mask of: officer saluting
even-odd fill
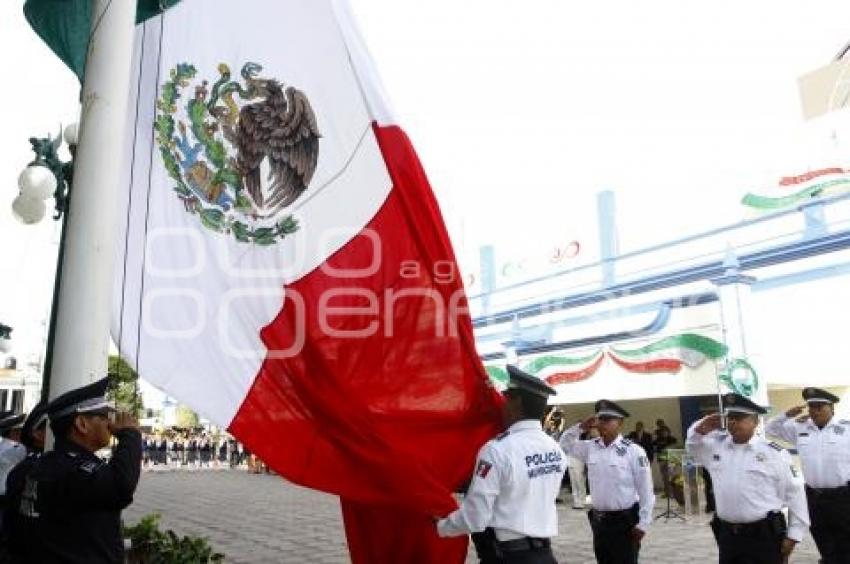
[[[727,394],[721,399],[728,422],[728,432],[721,431],[721,416],[717,414],[708,416],[696,422],[689,428],[686,446],[698,463],[706,467],[711,475],[716,503],[716,513],[711,525],[718,543],[720,564],[732,564],[742,562],[757,564],[778,564],[788,557],[796,544],[802,540],[809,521],[802,481],[792,463],[790,455],[786,450],[755,435],[760,415],[766,413],[766,409],[737,394]],[[787,526],[781,509],[787,505],[790,522]]]
[[[834,406],[840,399],[825,390],[810,387],[803,390],[802,395],[808,406],[809,417],[802,421],[794,420],[803,410],[802,406],[796,407],[770,420],[766,426],[766,432],[795,445],[798,451],[805,480],[811,524],[811,532],[822,558],[824,564],[850,563],[850,421],[835,419]]]
[[[106,395],[109,380],[105,378],[92,384],[73,390],[54,399],[48,406],[48,415],[55,440],[54,450],[41,456],[26,475],[19,499],[18,515],[39,541],[28,547],[23,561],[45,563],[124,563],[124,551],[119,512],[130,504],[140,475],[141,437],[136,421],[126,413],[116,413]],[[113,434],[119,440],[109,462],[105,463],[94,453],[108,445]]]
[[[557,534],[557,516],[555,502],[565,469],[565,456],[559,445],[543,431],[541,421],[545,414],[548,396],[555,394],[554,390],[537,378],[508,364],[509,384],[503,394],[505,398],[504,417],[509,429],[484,445],[479,451],[475,470],[465,498],[460,508],[437,522],[437,532],[442,537],[472,534],[480,561],[485,564],[556,564],[549,540]]]
[[[633,564],[637,562],[641,542],[652,520],[652,513],[655,501],[649,460],[643,448],[620,435],[624,418],[629,416],[628,412],[612,401],[600,400],[595,405],[596,414],[566,430],[561,439],[561,446],[569,454],[585,462],[587,469],[593,508],[588,514],[594,539],[594,551],[598,564]],[[598,429],[600,437],[590,440],[579,440],[580,433],[594,427]]]

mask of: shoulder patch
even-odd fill
[[[769,442],[768,445],[770,447],[777,451],[781,451],[785,450],[782,446],[775,442]]]
[[[503,439],[508,436],[509,436],[510,432],[511,431],[504,431],[504,432],[497,435],[495,439],[498,441],[502,440]]]
[[[79,470],[85,473],[89,474],[93,474],[101,465],[99,462],[93,461],[86,461],[78,465]]]

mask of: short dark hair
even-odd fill
[[[76,418],[76,414],[71,414],[71,415],[59,418],[59,419],[50,421],[50,427],[54,437],[61,438],[66,438],[70,431]]]
[[[530,419],[541,420],[545,417],[548,404],[548,398],[519,389],[511,389],[509,392],[510,396],[519,398],[522,410],[522,415],[523,419]]]

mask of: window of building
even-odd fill
[[[12,390],[12,402],[11,409],[16,413],[21,413],[23,410],[24,390]]]

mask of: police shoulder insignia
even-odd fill
[[[496,440],[500,441],[501,440],[508,436],[510,433],[510,431],[505,431],[496,436]]]
[[[626,438],[623,438],[621,442],[623,443],[621,444],[628,445],[626,446],[633,444],[631,440]]]
[[[782,446],[775,442],[769,442],[768,445],[769,446],[774,449],[778,451],[780,451],[784,450]]]
[[[649,462],[647,457],[642,455],[641,457],[640,455],[638,462],[640,467],[645,467],[649,466]]]
[[[844,427],[840,426],[834,426],[833,429],[834,433],[838,435],[843,435],[845,431]]]
[[[486,478],[490,471],[492,467],[492,463],[481,458],[478,463],[476,470],[476,475],[482,478]]]
[[[100,465],[98,462],[92,461],[86,461],[79,465],[79,469],[84,472],[90,474],[94,473]]]
[[[838,423],[844,425],[850,425],[850,420],[842,419],[843,420],[839,420]]]

